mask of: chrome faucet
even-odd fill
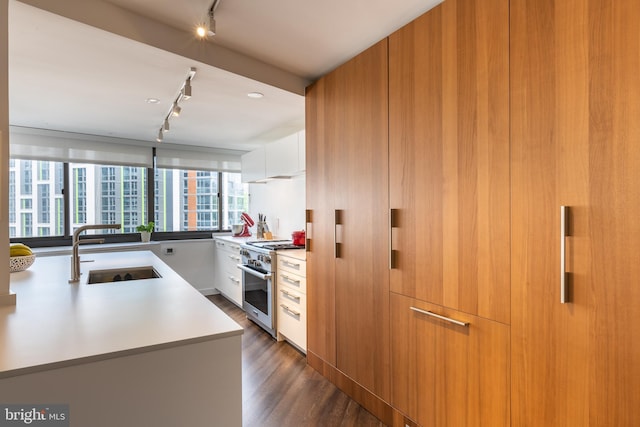
[[[78,283],[81,274],[80,269],[79,244],[96,243],[104,243],[104,239],[88,239],[80,240],[80,233],[86,230],[94,229],[120,229],[122,224],[93,224],[91,225],[85,225],[78,228],[74,231],[72,239],[71,275],[68,283]]]

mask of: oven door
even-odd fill
[[[273,336],[275,336],[275,320],[273,314],[273,299],[274,295],[271,274],[258,271],[246,265],[237,265],[242,271],[243,299],[243,307],[249,319],[257,323],[266,330]]]

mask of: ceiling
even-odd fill
[[[194,97],[181,103],[181,116],[170,120],[171,131],[166,133],[163,142],[249,151],[261,144],[304,128],[304,87],[437,4],[441,0],[330,0],[319,2],[292,0],[221,0],[216,10],[216,36],[205,41],[196,39],[193,31],[197,23],[204,21],[212,0],[56,0],[9,0],[9,120],[11,125],[130,139],[148,142],[155,138],[191,67],[198,69],[192,83]],[[265,96],[260,99],[248,98],[248,92],[262,92]],[[159,104],[147,104],[148,97],[160,99]]]

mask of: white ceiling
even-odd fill
[[[11,125],[91,134],[153,142],[161,125],[191,66],[198,68],[193,83],[193,98],[182,103],[181,117],[171,119],[171,131],[165,135],[164,142],[244,150],[251,150],[261,143],[304,128],[304,86],[339,65],[437,4],[440,0],[330,0],[318,2],[299,0],[221,0],[216,11],[217,35],[207,42],[195,39],[193,32],[196,23],[204,20],[212,0],[56,0],[9,0],[9,119]],[[263,92],[265,97],[257,100],[246,97],[252,91]],[[147,104],[144,100],[151,97],[161,99],[158,105]]]

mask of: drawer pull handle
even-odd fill
[[[235,261],[240,262],[241,260],[241,258],[237,256],[232,255],[228,255],[229,258]]]
[[[284,280],[291,283],[299,285],[300,284],[300,280],[297,280],[293,279],[286,275],[282,274],[281,276],[283,280]]]
[[[560,206],[560,303],[564,304],[569,302],[568,288],[569,274],[566,270],[566,237],[570,235],[567,225],[567,221],[569,213],[569,206]]]
[[[300,264],[298,263],[293,263],[289,261],[285,260],[283,260],[282,263],[287,266],[294,268],[300,268]]]
[[[388,246],[389,266],[389,270],[397,268],[396,265],[396,251],[393,247],[393,234],[394,236],[393,230],[398,227],[397,223],[398,209],[389,209],[389,227]]]
[[[294,315],[295,316],[299,317],[300,315],[300,313],[295,311],[295,310],[290,309],[289,307],[283,304],[280,304],[281,307],[286,311]]]
[[[290,298],[294,299],[298,302],[300,302],[301,297],[299,296],[294,295],[285,290],[281,290],[281,293],[286,296]]]
[[[240,280],[232,276],[228,276],[228,277],[232,282],[236,283],[240,283]]]
[[[445,316],[439,315],[430,311],[426,311],[412,306],[410,309],[416,312],[442,320],[446,321],[447,322],[455,324],[459,326],[468,327],[469,323],[456,320]]]

